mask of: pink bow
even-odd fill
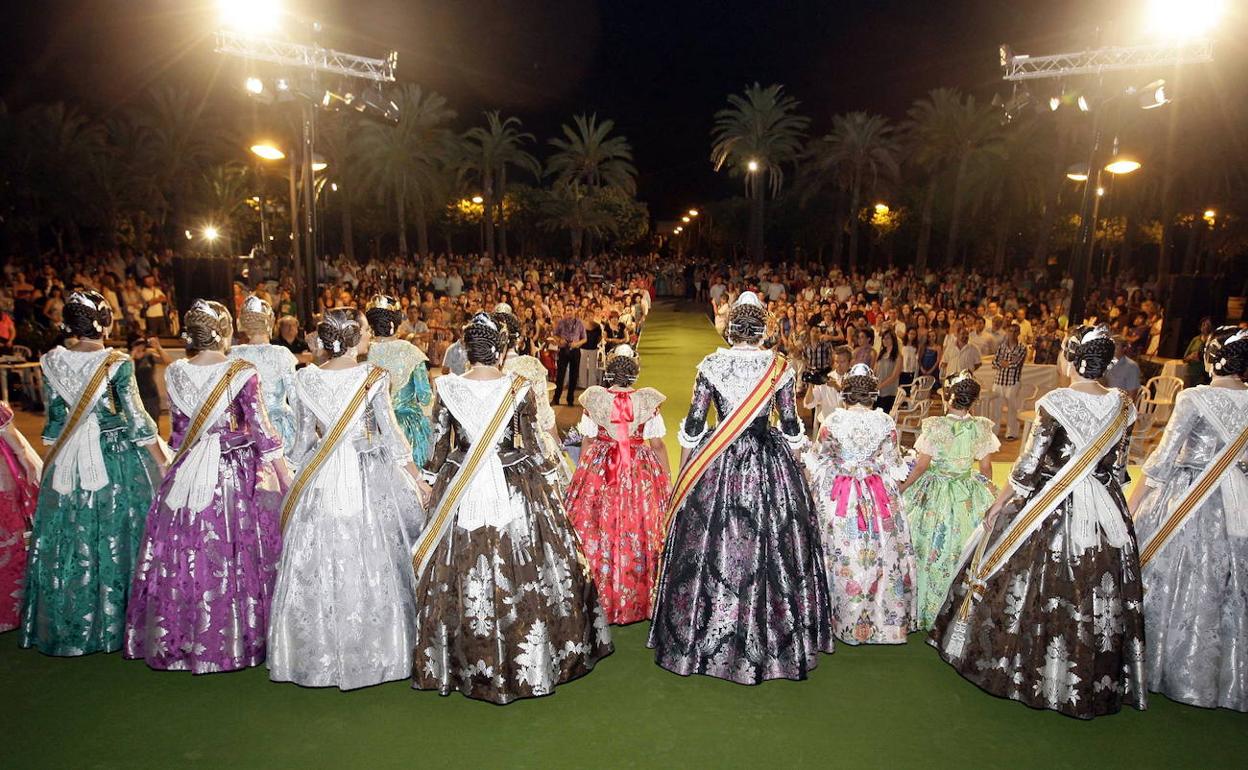
[[[846,476],[837,476],[831,491],[832,497],[837,500],[836,516],[843,518],[848,515],[848,504],[851,491],[856,492],[856,505],[859,531],[867,531],[869,527],[862,498],[868,494],[874,499],[877,518],[881,519],[881,529],[891,518],[891,512],[887,490],[879,476],[872,475],[862,479]]]
[[[614,397],[610,420],[615,429],[615,436],[611,439],[614,444],[608,459],[607,472],[606,478],[608,483],[614,483],[621,463],[631,464],[633,453],[634,442],[630,438],[631,424],[634,418],[633,406],[629,392],[617,392]]]

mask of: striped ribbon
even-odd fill
[[[284,530],[307,484],[323,464],[339,443],[366,399],[369,391],[376,382],[386,375],[386,370],[380,367],[374,367],[369,370],[361,384],[331,429],[323,438],[316,452],[307,464],[301,468],[286,497],[282,508],[281,529]]]
[[[437,545],[450,527],[452,514],[485,457],[494,450],[502,431],[506,426],[513,411],[517,396],[527,381],[516,375],[492,418],[476,441],[470,447],[461,466],[449,483],[439,503],[436,513],[425,529],[413,552],[413,566],[417,580],[421,577]]]
[[[1235,460],[1248,446],[1248,425],[1241,432],[1200,475],[1197,480],[1164,520],[1158,530],[1147,539],[1142,546],[1140,554],[1141,567],[1146,566],[1174,536],[1185,522],[1187,518],[1218,486],[1223,475]]]

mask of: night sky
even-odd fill
[[[1053,53],[1095,45],[1097,24],[1130,33],[1129,10],[1143,1],[1075,2],[1067,0],[863,0],[856,2],[756,2],[693,0],[283,0],[287,10],[324,23],[322,43],[355,53],[380,56],[392,48],[399,50],[399,77],[442,92],[459,114],[458,128],[465,128],[491,107],[519,116],[542,143],[577,111],[612,118],[633,144],[640,175],[638,193],[660,220],[707,199],[735,193],[735,183],[713,174],[708,159],[712,116],[730,93],[753,81],[783,83],[822,132],[834,113],[863,108],[901,119],[912,100],[939,86],[956,86],[986,98],[1009,89],[1001,80],[996,47],[1006,41],[1022,53]],[[75,100],[97,113],[133,101],[154,83],[211,84],[214,101],[223,110],[240,109],[241,66],[212,53],[215,4],[203,0],[43,0],[7,4],[0,17],[10,41],[0,52],[0,93],[12,109],[43,100]],[[1244,61],[1242,42],[1219,47],[1219,70]],[[1241,89],[1242,76],[1228,79]]]

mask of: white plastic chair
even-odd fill
[[[927,417],[931,404],[930,399],[926,399],[913,402],[906,408],[897,412],[895,416],[899,440],[906,435],[911,435],[915,441],[921,431],[922,420]]]

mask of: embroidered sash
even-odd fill
[[[507,425],[516,405],[517,396],[528,383],[521,377],[515,376],[492,417],[476,440],[469,448],[461,465],[449,482],[434,514],[413,550],[413,565],[416,578],[420,579],[429,562],[437,545],[449,530],[452,524],[452,515],[468,487],[489,453],[493,452]]]
[[[54,467],[56,457],[80,427],[101,395],[111,368],[125,359],[126,355],[117,349],[109,351],[93,373],[80,395],[74,408],[69,415],[57,439],[50,449],[44,460],[45,474]]]
[[[697,482],[705,473],[716,458],[731,445],[771,402],[779,382],[786,369],[787,359],[777,352],[768,368],[749,394],[727,417],[718,423],[710,440],[704,443],[701,448],[682,468],[676,479],[664,523],[663,531],[665,536],[675,515]]]
[[[283,531],[287,523],[308,483],[336,448],[366,401],[370,389],[386,375],[386,370],[380,367],[373,367],[366,375],[363,381],[330,430],[322,438],[314,454],[301,469],[287,494],[282,508],[281,525]]]
[[[1169,543],[1186,521],[1190,514],[1200,507],[1220,486],[1226,472],[1248,447],[1248,424],[1242,431],[1226,445],[1209,466],[1204,469],[1183,496],[1172,506],[1159,527],[1148,539],[1141,543],[1140,554],[1141,569],[1145,566]],[[1232,504],[1226,504],[1228,532],[1231,528]],[[1211,424],[1218,425],[1216,420],[1210,419]]]
[[[1109,448],[1119,440],[1127,422],[1131,404],[1125,396],[1120,396],[1118,411],[1094,441],[1060,468],[1043,490],[1028,501],[991,546],[987,547],[989,536],[987,530],[980,536],[971,560],[966,568],[966,592],[945,645],[945,652],[955,658],[961,656],[966,641],[969,615],[974,602],[983,595],[987,580],[993,576],[1066,498],[1077,484],[1091,473]]]

